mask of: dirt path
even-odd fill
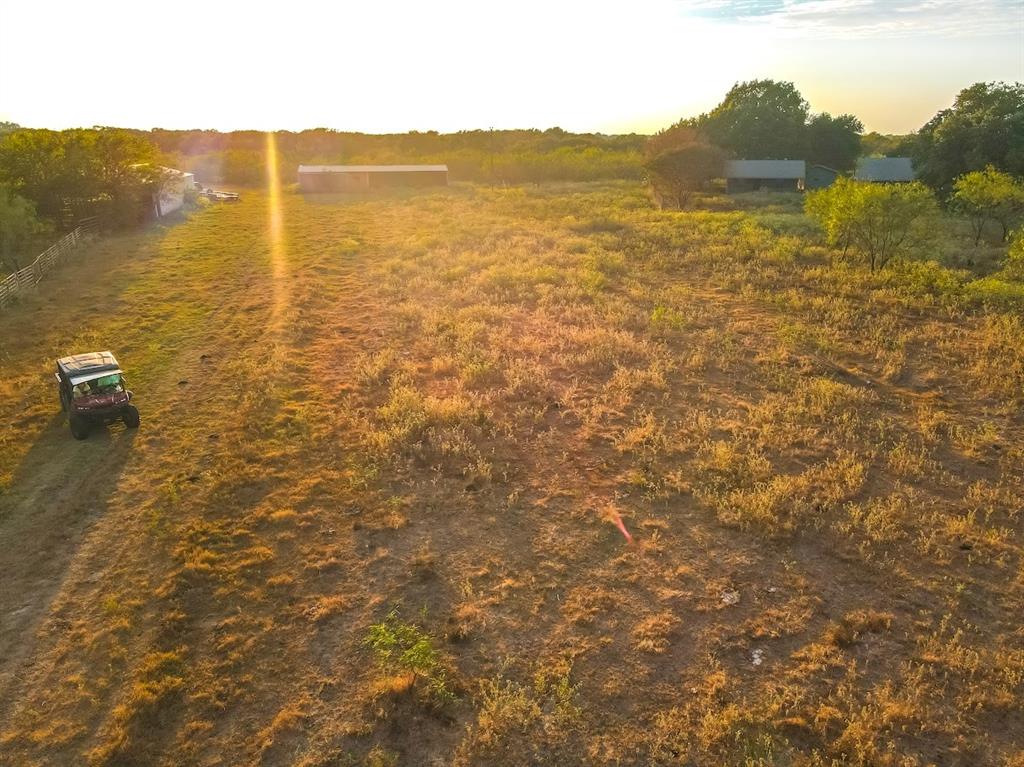
[[[33,655],[37,631],[65,577],[73,554],[96,519],[105,513],[110,490],[128,460],[135,433],[116,426],[92,436],[88,443],[71,440],[63,422],[56,418],[51,427],[26,458],[12,491],[5,499],[5,514],[0,527],[0,570],[3,574],[3,587],[0,591],[0,721],[12,700],[11,689],[17,675],[24,673],[23,662]]]
[[[12,327],[35,324],[41,311],[52,320],[54,313],[38,304],[61,305],[64,325],[58,321],[17,352],[54,355],[68,337],[79,334],[74,317],[98,301],[127,303],[99,337],[102,348],[115,347],[132,376],[154,355],[120,354],[120,350],[152,346],[153,336],[164,329],[172,330],[177,343],[162,353],[175,359],[172,367],[135,394],[144,422],[137,432],[117,423],[93,431],[85,442],[72,439],[47,379],[33,383],[30,395],[43,400],[33,409],[50,414],[34,420],[39,424],[32,446],[23,454],[8,488],[0,497],[0,701],[0,726],[23,702],[55,633],[69,626],[73,617],[66,609],[70,595],[101,594],[104,579],[130,552],[123,534],[138,511],[125,497],[140,501],[139,487],[151,492],[171,470],[159,454],[198,413],[195,392],[208,402],[224,394],[224,386],[189,387],[189,382],[211,380],[217,367],[204,352],[230,344],[227,338],[216,341],[230,323],[223,320],[240,312],[252,280],[234,280],[230,273],[249,272],[265,279],[246,257],[252,248],[241,246],[218,281],[223,287],[212,308],[208,296],[193,287],[210,281],[201,253],[191,262],[176,258],[179,247],[166,241],[203,225],[193,221],[172,229],[99,243],[86,258],[106,264],[112,273],[98,296],[77,289],[87,263],[75,263],[49,278],[46,293],[11,311],[6,319]],[[161,314],[162,327],[138,322],[157,296],[176,301],[174,311]],[[173,285],[162,284],[164,276],[159,272],[172,257]],[[234,336],[236,349],[244,348],[245,333]],[[252,327],[247,335],[258,336],[259,327]]]

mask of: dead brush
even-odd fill
[[[749,488],[732,490],[710,497],[718,516],[723,522],[746,528],[759,528],[773,534],[792,531],[806,524],[813,528],[819,528],[825,524],[828,515],[859,492],[864,482],[865,466],[853,455],[841,455],[836,458],[814,466],[799,474],[791,475],[777,475],[767,481],[760,482]]]
[[[889,630],[894,616],[887,612],[867,608],[848,613],[838,622],[831,625],[826,631],[825,638],[831,644],[843,647],[848,647],[861,639],[867,633],[880,633]]]

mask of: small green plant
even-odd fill
[[[686,317],[680,312],[670,307],[659,305],[651,312],[650,322],[653,327],[657,329],[674,330],[678,331],[684,329],[687,323]]]
[[[399,674],[411,674],[412,680],[410,687],[414,689],[418,681],[423,681],[426,695],[439,704],[451,703],[455,697],[449,686],[446,673],[431,636],[415,625],[401,621],[397,606],[388,613],[383,621],[370,626],[365,643],[372,648],[380,665],[390,673]]]

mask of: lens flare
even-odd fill
[[[278,157],[275,134],[271,132],[266,134],[266,143],[265,147],[268,211],[268,238],[272,283],[273,304],[272,309],[272,325],[275,329],[279,328],[288,300],[288,275],[286,250],[283,232],[283,216],[281,188],[278,165]]]

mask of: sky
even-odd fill
[[[118,0],[0,0],[0,119],[32,127],[60,128],[99,125],[141,128],[289,129],[324,127],[373,133],[488,128],[559,128],[582,132],[651,132],[714,107],[734,83],[761,77],[794,82],[816,112],[855,113],[869,130],[901,134],[917,130],[963,88],[977,81],[1024,81],[1024,0],[367,0],[291,0],[279,3],[189,0],[162,3]]]

